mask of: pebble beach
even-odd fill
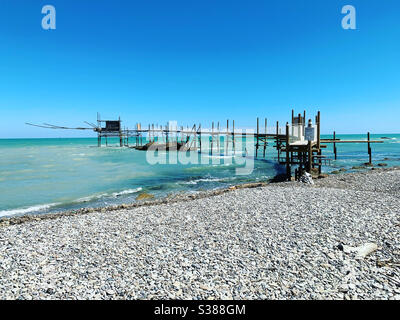
[[[73,213],[0,221],[0,299],[395,299],[400,300],[400,169],[394,168],[333,175],[318,180],[312,185],[295,182],[263,184],[252,188],[232,188],[196,197],[183,196],[172,199],[138,205]],[[360,249],[367,244],[374,249],[364,255],[360,255]]]

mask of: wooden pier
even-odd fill
[[[291,123],[287,122],[284,128],[279,128],[279,122],[272,128],[267,127],[268,121],[264,118],[264,127],[261,131],[259,117],[256,122],[256,129],[251,131],[235,130],[235,123],[233,119],[231,128],[228,119],[226,123],[226,128],[221,129],[219,122],[212,122],[210,129],[202,128],[201,124],[195,124],[191,127],[178,126],[173,122],[163,126],[152,124],[145,126],[138,122],[134,129],[123,128],[121,119],[115,120],[103,120],[97,114],[97,125],[87,122],[92,127],[88,128],[71,128],[47,124],[41,125],[27,124],[39,127],[54,129],[92,130],[97,133],[99,148],[104,140],[107,147],[109,138],[118,138],[120,147],[126,147],[138,150],[146,150],[153,149],[171,151],[198,152],[208,152],[212,155],[216,154],[227,153],[230,148],[235,155],[237,151],[238,139],[251,138],[255,148],[254,153],[254,159],[267,158],[267,147],[270,143],[276,151],[276,157],[272,157],[280,164],[286,166],[286,175],[288,180],[292,179],[292,168],[295,167],[294,176],[297,180],[306,172],[314,174],[321,174],[322,166],[337,159],[337,144],[344,143],[367,143],[367,150],[369,157],[369,164],[372,164],[372,155],[371,144],[384,142],[379,140],[372,141],[368,132],[366,140],[341,140],[336,138],[336,131],[331,139],[321,139],[321,114],[318,110],[314,123],[310,119],[306,122],[306,112],[296,115],[292,109]],[[333,144],[334,159],[322,155],[322,150],[327,148],[327,144]],[[203,139],[208,139],[210,147],[205,149],[202,144]]]

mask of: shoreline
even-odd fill
[[[318,180],[312,185],[296,182],[285,182],[234,188],[212,195],[187,201],[187,197],[160,205],[149,202],[145,205],[111,211],[105,209],[88,214],[61,216],[2,227],[0,234],[0,299],[189,299],[381,299],[400,299],[400,276],[398,264],[400,255],[400,169],[384,169],[338,175]],[[359,251],[366,245],[373,250],[361,257]]]
[[[259,188],[267,186],[288,186],[294,184],[298,186],[303,184],[295,181],[282,181],[283,175],[278,175],[266,181],[260,182],[253,182],[235,185],[228,187],[195,192],[197,193],[183,192],[176,193],[150,200],[139,200],[135,202],[94,208],[82,208],[71,210],[67,210],[59,212],[40,214],[30,214],[13,217],[0,217],[0,228],[12,225],[26,223],[32,221],[51,220],[69,216],[75,216],[89,214],[97,212],[111,212],[121,210],[127,210],[142,207],[154,206],[206,198],[224,194],[239,189],[246,189]],[[328,179],[328,181],[336,178],[342,176],[362,175],[379,172],[383,172],[400,170],[400,167],[396,166],[392,167],[366,167],[359,171],[351,172],[343,171],[333,174],[322,174],[322,176],[315,175],[314,180],[314,186],[320,185],[319,181]]]

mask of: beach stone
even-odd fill
[[[0,234],[0,299],[233,299],[399,299],[398,282],[400,271],[395,264],[399,259],[400,245],[399,211],[400,203],[400,169],[378,170],[343,174],[315,180],[313,187],[297,182],[280,182],[256,187],[240,188],[227,193],[227,189],[180,196],[161,201],[157,200],[137,204],[126,209],[116,206],[87,213],[76,213],[55,214],[34,219],[10,219],[10,225],[2,227]],[[377,249],[362,259],[355,259],[360,245],[376,244]]]
[[[300,182],[307,184],[314,184],[314,182],[312,178],[312,175],[310,173],[306,172],[300,177]]]
[[[356,258],[361,259],[365,258],[365,257],[378,249],[378,246],[374,243],[367,243],[357,248],[356,249]]]

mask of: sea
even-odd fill
[[[32,214],[41,214],[58,212],[86,207],[101,207],[134,202],[140,194],[145,193],[157,198],[181,192],[197,193],[201,191],[226,187],[243,183],[265,181],[285,172],[285,168],[277,163],[273,142],[269,142],[263,158],[263,145],[258,150],[258,158],[255,158],[254,150],[222,150],[225,143],[222,138],[220,142],[221,151],[212,152],[203,148],[202,153],[191,153],[190,157],[182,158],[179,152],[172,151],[168,152],[160,151],[150,155],[146,152],[119,146],[119,140],[109,139],[107,147],[103,144],[100,149],[97,145],[97,138],[50,138],[48,139],[0,139],[0,217],[8,217]],[[348,171],[361,170],[353,168],[368,162],[367,143],[344,143],[337,145],[338,159],[323,167],[323,171],[327,173],[343,168]],[[400,165],[400,134],[373,134],[370,139],[384,142],[371,145],[374,164],[385,163],[388,167]],[[366,135],[336,135],[339,140],[367,140]],[[333,160],[333,144],[327,144],[327,148],[323,150],[323,155]],[[333,138],[327,135],[321,138]]]

